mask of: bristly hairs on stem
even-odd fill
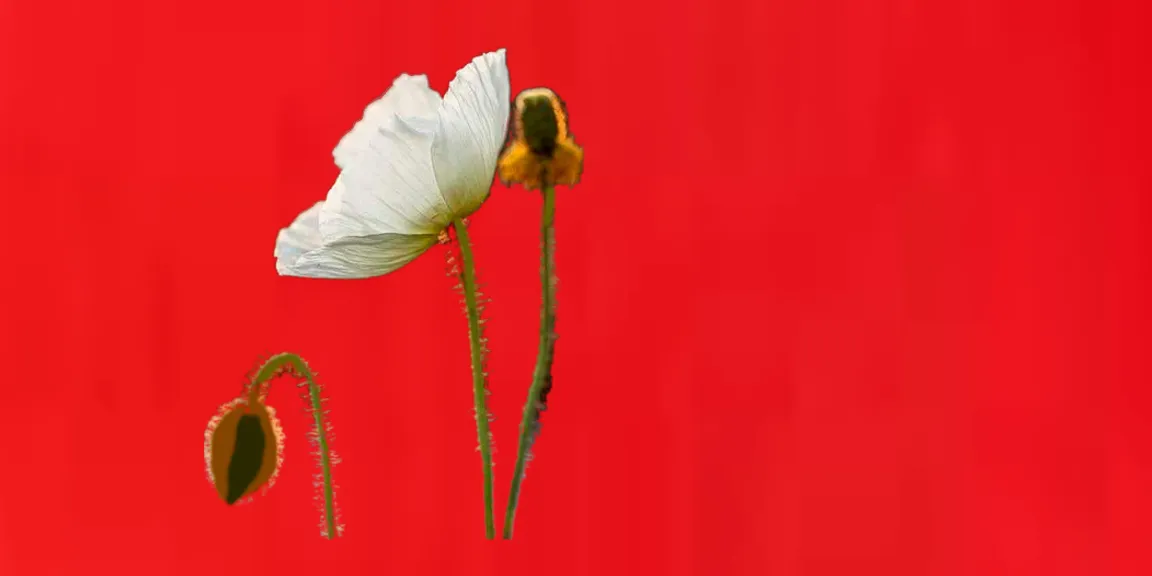
[[[251,388],[261,368],[273,358],[276,354],[269,352],[265,350],[256,356],[260,359],[245,376],[242,391],[240,397],[248,397],[251,391]],[[259,394],[260,397],[267,397],[270,386],[270,380],[261,383]]]
[[[482,316],[486,301],[481,295],[478,285],[470,237],[468,233],[466,220],[458,219],[453,222],[452,230],[459,257],[449,249],[448,260],[448,272],[460,280],[454,288],[462,297],[462,302],[468,322],[468,326],[473,380],[474,416],[477,426],[478,450],[481,455],[484,481],[485,535],[487,539],[495,539],[492,448],[493,443],[489,427],[492,419],[487,409],[487,397],[489,393],[487,385],[487,339],[484,335],[485,322]]]
[[[323,396],[323,389],[316,379],[316,375],[302,358],[292,353],[281,353],[268,357],[251,378],[247,391],[250,402],[267,395],[271,381],[281,376],[289,376],[304,380],[297,385],[306,404],[306,411],[312,417],[313,426],[308,435],[319,471],[315,474],[313,483],[317,490],[316,498],[321,516],[320,525],[321,535],[328,539],[343,535],[344,530],[339,509],[335,501],[335,493],[338,487],[332,480],[332,466],[339,463],[340,459],[331,449],[333,437],[332,428],[325,405],[328,399]]]

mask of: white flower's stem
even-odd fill
[[[493,508],[493,474],[488,411],[486,405],[486,393],[484,366],[484,350],[480,328],[480,313],[478,308],[476,278],[471,244],[466,226],[459,218],[453,222],[459,244],[462,262],[460,273],[466,303],[470,340],[474,398],[478,438],[483,467],[485,518],[485,534],[487,539],[495,539],[495,530]]]
[[[527,463],[530,458],[532,446],[539,432],[539,413],[546,409],[546,397],[552,385],[551,371],[555,339],[555,287],[554,264],[555,240],[554,228],[555,194],[554,188],[546,181],[542,185],[543,207],[541,223],[542,250],[541,265],[542,300],[538,355],[533,378],[523,410],[518,449],[508,506],[506,512],[503,534],[504,540],[512,538],[516,510]]]

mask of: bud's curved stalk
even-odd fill
[[[493,494],[492,443],[489,429],[490,419],[486,404],[487,391],[486,382],[486,370],[487,340],[483,335],[482,302],[477,283],[471,244],[466,222],[461,219],[455,219],[453,225],[460,252],[460,266],[457,266],[449,253],[450,273],[459,277],[461,281],[459,287],[463,292],[469,332],[474,399],[474,407],[479,446],[482,461],[484,498],[485,538],[495,539]]]
[[[321,535],[329,539],[343,534],[343,526],[338,523],[339,512],[336,508],[331,468],[338,460],[330,450],[331,428],[326,419],[321,388],[304,360],[292,353],[281,353],[271,357],[259,368],[246,387],[247,394],[224,405],[210,421],[205,436],[205,456],[210,480],[223,500],[230,505],[253,494],[262,487],[266,490],[272,486],[283,461],[284,436],[273,409],[264,402],[270,380],[282,375],[291,375],[305,380],[300,386],[305,386],[315,426],[310,435],[317,447],[323,501],[321,527]]]
[[[517,455],[504,526],[503,537],[511,540],[522,481],[525,476],[527,463],[532,460],[532,448],[540,431],[540,414],[547,409],[547,397],[552,387],[552,367],[556,337],[555,328],[556,286],[557,280],[554,271],[555,233],[555,184],[572,186],[578,183],[583,171],[583,149],[574,142],[569,128],[566,104],[549,88],[533,88],[522,92],[516,97],[510,141],[497,163],[500,179],[507,184],[519,183],[527,190],[541,189],[543,199],[541,224],[541,275],[542,297],[538,355],[533,377],[523,411]]]

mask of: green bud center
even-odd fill
[[[259,474],[263,460],[266,439],[260,420],[256,415],[243,415],[238,424],[235,446],[228,470],[227,504],[233,504],[240,498]]]

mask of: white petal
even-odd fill
[[[430,157],[433,134],[414,126],[410,119],[395,116],[371,133],[367,146],[351,159],[331,188],[319,217],[319,229],[325,241],[330,242],[345,238],[387,234],[436,234],[451,222],[450,211],[438,188]]]
[[[319,215],[323,202],[318,202],[300,214],[289,227],[281,230],[278,234],[274,251],[278,268],[281,264],[290,265],[296,261],[301,255],[320,248],[323,244],[319,229]]]
[[[450,207],[454,217],[464,217],[475,211],[487,197],[491,187],[497,159],[506,137],[510,104],[510,86],[504,48],[478,57],[459,71],[450,85],[439,110],[439,123],[432,149],[432,155],[435,175],[443,197]]]
[[[333,151],[334,160],[339,167],[344,168],[358,155],[367,148],[375,132],[390,123],[395,115],[423,119],[418,122],[429,131],[434,130],[441,98],[439,94],[429,88],[426,76],[402,74],[396,78],[387,92],[380,98],[367,106],[362,117],[337,145]]]
[[[281,275],[314,278],[339,279],[359,279],[380,276],[396,270],[413,260],[437,242],[437,235],[382,234],[368,237],[348,238],[321,246],[313,250],[300,254],[282,251],[279,238],[277,248],[277,272]]]

